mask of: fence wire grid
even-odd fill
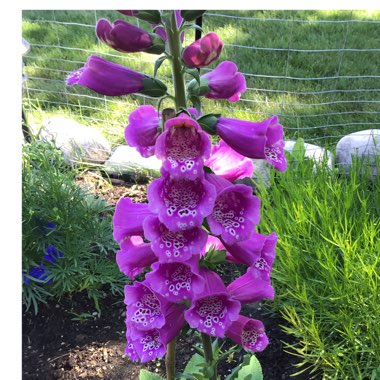
[[[221,113],[226,117],[257,121],[275,114],[279,116],[287,139],[303,138],[306,142],[330,148],[343,136],[352,132],[380,128],[380,12],[350,11],[208,11],[203,16],[203,32],[216,31],[224,42],[224,49],[220,60],[208,68],[201,70],[201,74],[212,69],[223,60],[233,60],[247,80],[247,89],[238,103],[204,100],[203,111]],[[122,19],[149,30],[150,24],[125,16],[115,11],[93,10],[89,11],[25,10],[23,14],[23,37],[30,43],[31,49],[23,58],[27,79],[24,84],[23,106],[30,124],[36,131],[49,117],[61,115],[100,129],[115,147],[124,143],[124,129],[128,122],[128,114],[140,104],[158,105],[156,99],[137,94],[119,98],[102,96],[78,86],[69,87],[64,83],[68,74],[84,65],[88,56],[95,54],[147,74],[153,74],[154,62],[157,56],[143,53],[125,54],[113,50],[98,41],[95,34],[96,21],[101,17],[111,20]],[[170,87],[171,70],[164,63],[157,76]],[[186,33],[184,47],[194,40],[194,31]],[[164,100],[162,108],[171,106],[171,102]]]

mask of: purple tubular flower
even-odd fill
[[[148,22],[157,24],[161,21],[160,12],[157,10],[117,10],[121,13],[127,16],[131,16]]]
[[[217,237],[210,235],[208,235],[207,241],[205,245],[201,251],[200,250],[200,255],[203,256],[204,256],[211,250],[224,250],[226,249],[222,243]]]
[[[125,15],[130,16],[135,16],[137,15],[139,11],[137,10],[119,10],[117,11]]]
[[[198,270],[198,259],[195,257],[187,262],[180,262],[164,263],[158,262],[152,265],[152,271],[146,275],[146,280],[154,290],[170,302],[179,302],[193,298],[195,294],[200,293],[204,287],[204,281],[202,277],[197,274]]]
[[[225,244],[227,250],[235,261],[236,262],[245,264],[249,266],[253,266],[260,270],[265,271],[267,280],[270,278],[270,274],[275,257],[275,248],[277,240],[277,235],[273,233],[269,235],[263,235],[253,232],[249,239],[231,245]]]
[[[209,65],[218,59],[222,51],[223,43],[217,34],[213,32],[210,32],[203,37],[195,41],[190,45],[183,50],[182,58],[186,66],[192,68],[200,68],[205,67]]]
[[[242,303],[253,303],[259,301],[264,298],[274,300],[274,290],[270,282],[270,277],[269,280],[266,276],[266,273],[254,267],[250,267],[245,274],[239,277],[228,285],[227,289],[229,294],[232,298],[241,302]]]
[[[135,93],[141,93],[155,97],[159,97],[165,94],[167,90],[166,86],[161,82],[157,80],[118,64],[110,62],[102,58],[92,54],[87,60],[85,66],[69,74],[66,81],[66,85],[80,85],[88,88],[102,95],[115,96],[120,96]]]
[[[232,148],[244,156],[256,159],[265,159],[278,170],[284,172],[288,166],[284,152],[283,127],[280,123],[279,125],[277,116],[273,116],[261,122],[255,122],[226,118],[219,118],[216,124],[216,131],[221,138]]]
[[[159,220],[171,231],[176,232],[201,226],[204,218],[212,212],[216,195],[215,187],[207,181],[202,179],[197,179],[193,181],[186,179],[172,179],[166,172],[162,177],[151,182],[147,190],[149,205],[151,211],[158,214]]]
[[[232,299],[227,292],[222,280],[216,273],[206,269],[202,269],[200,273],[203,277],[205,281],[205,286],[204,290],[193,298],[191,306],[185,313],[185,318],[191,327],[209,335],[219,337],[224,337],[225,331],[238,317],[241,307],[240,302]]]
[[[155,146],[158,135],[159,137],[160,119],[161,114],[151,105],[140,106],[129,115],[129,123],[125,130],[125,138],[128,145],[136,148],[141,155],[146,158],[154,155]]]
[[[151,249],[150,244],[144,243],[143,239],[139,236],[133,236],[129,239],[122,240],[120,247],[122,249],[118,251],[116,255],[116,261],[118,265],[120,271],[130,278],[132,279],[139,274],[143,272],[145,268],[150,266],[157,261],[157,258]]]
[[[145,218],[153,214],[149,209],[147,204],[133,203],[130,198],[120,198],[116,205],[115,212],[113,218],[113,236],[116,241],[120,243],[124,239],[131,236],[136,235],[143,235],[143,223]]]
[[[133,285],[126,285],[124,289],[125,298],[124,302],[127,306],[127,322],[131,324],[135,329],[146,331],[156,328],[161,328],[165,323],[165,315],[170,305],[165,299],[153,291],[149,286],[146,281],[142,282],[135,281]]]
[[[166,354],[166,345],[178,335],[185,323],[183,312],[186,306],[182,305],[171,305],[168,309],[165,315],[165,325],[159,329],[153,328],[149,330],[142,331],[137,329],[127,321],[126,326],[127,324],[127,344],[125,352],[133,361],[137,361],[140,359],[142,363],[161,358]]]
[[[252,160],[249,159],[234,150],[230,147],[222,140],[220,140],[219,144],[212,146],[211,152],[211,156],[206,160],[204,164],[212,169],[214,173],[230,181],[233,181],[247,177],[252,177],[254,168]]]
[[[194,255],[198,255],[207,240],[207,233],[201,228],[197,227],[182,231],[174,232],[168,229],[164,224],[160,222],[158,216],[149,216],[144,221],[143,225],[145,238],[151,241],[151,249],[157,256],[160,262],[181,262],[186,261]]]
[[[234,185],[224,178],[211,174],[206,174],[206,179],[216,187],[217,195],[214,208],[212,212],[207,218],[208,223],[213,234],[218,235],[228,244],[234,244],[235,242],[245,240],[249,238],[255,225],[259,223],[260,219],[260,199],[252,194],[252,189],[248,186],[240,184]]]
[[[169,173],[172,178],[186,178],[192,180],[196,178],[203,177],[203,167],[204,159],[210,155],[211,147],[211,143],[209,135],[203,131],[197,122],[186,114],[181,114],[180,116],[167,120],[165,124],[165,130],[157,139],[155,149],[156,156],[163,161],[163,169]]]
[[[200,96],[203,95],[207,98],[214,99],[226,99],[232,102],[237,102],[240,98],[241,93],[246,92],[246,81],[243,74],[237,71],[238,70],[236,64],[230,61],[223,61],[214,69],[208,73],[200,76],[200,86],[195,79],[190,82],[188,86],[188,91],[190,95]]]
[[[138,362],[140,361],[140,357],[138,355],[136,351],[135,346],[131,337],[131,333],[130,332],[133,328],[133,326],[129,326],[128,322],[127,324],[126,322],[126,339],[127,343],[125,349],[125,353],[129,358],[132,362]]]
[[[144,30],[126,22],[121,20],[117,20],[111,24],[107,19],[99,19],[96,25],[96,35],[100,40],[117,51],[128,53],[139,52],[144,52],[156,54],[160,54],[164,51],[165,47],[164,43],[160,37],[152,33],[149,33]]]
[[[91,55],[88,59],[84,67],[69,74],[67,81],[68,86],[77,84],[89,88],[100,94],[112,96],[120,96],[138,92],[143,90],[144,86],[143,82],[146,76],[121,65],[113,63],[95,55]]]
[[[253,352],[260,352],[265,349],[269,342],[268,338],[265,332],[264,326],[262,322],[258,320],[248,318],[244,316],[240,315],[238,319],[232,323],[226,331],[226,335],[233,341],[238,344],[242,346],[245,350]]]

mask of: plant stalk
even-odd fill
[[[185,85],[184,77],[182,71],[181,53],[182,47],[179,30],[178,30],[174,11],[172,11],[170,26],[165,25],[168,41],[169,54],[171,55],[172,69],[172,73],[174,88],[175,106],[177,112],[181,106],[187,108]],[[167,380],[175,380],[176,337],[172,341],[167,344],[167,350],[165,358],[166,372],[166,376]],[[174,116],[168,108],[167,113],[164,116],[166,120]]]
[[[171,23],[170,28],[167,26],[165,27],[167,35],[168,40],[169,54],[171,55],[172,67],[172,74],[174,87],[175,99],[175,103],[176,111],[178,111],[180,107],[187,108],[185,85],[184,76],[182,72],[183,64],[182,66],[181,55],[182,45],[180,37],[180,33],[177,27],[175,13],[173,10],[171,18]]]
[[[206,362],[210,364],[212,363],[213,359],[213,351],[212,347],[211,338],[209,335],[202,333],[201,332],[202,341],[204,352],[204,357]],[[217,380],[217,378],[216,367],[212,377],[210,377],[210,380]]]
[[[172,341],[167,344],[167,350],[165,358],[166,374],[166,379],[169,380],[175,380],[175,365],[176,343],[176,339],[175,337]]]

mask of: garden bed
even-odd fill
[[[166,374],[164,360],[158,360],[144,365],[133,363],[124,355],[125,341],[125,308],[122,297],[109,294],[104,298],[101,307],[102,313],[100,317],[96,313],[92,301],[83,293],[41,307],[37,316],[31,311],[23,314],[23,360],[22,371],[24,380],[41,379],[115,379],[137,380],[140,368],[144,368],[162,375]],[[289,377],[298,371],[293,365],[297,362],[297,358],[284,352],[282,341],[289,341],[289,337],[279,329],[279,325],[284,322],[277,318],[262,314],[262,310],[250,310],[253,317],[263,320],[265,324],[270,343],[266,350],[257,356],[262,366],[265,380],[293,379],[298,380],[310,379],[310,374],[305,374]],[[194,352],[192,346],[197,340],[192,336],[185,336],[180,339],[178,344],[180,353],[177,357],[177,368],[181,371]],[[220,366],[220,373],[228,374],[230,369],[236,366],[241,358],[238,354],[230,363],[224,361]]]
[[[104,298],[101,303],[102,315],[98,315],[92,302],[84,292],[63,299],[59,302],[52,302],[47,305],[42,305],[37,316],[31,310],[23,314],[23,379],[126,379],[131,380],[138,379],[139,368],[145,368],[162,375],[166,372],[164,361],[160,360],[144,365],[133,363],[124,355],[125,339],[125,307],[122,296],[113,294],[104,288]],[[246,307],[244,314],[263,321],[270,341],[269,345],[265,351],[257,355],[262,365],[265,380],[294,379],[299,380],[310,379],[311,375],[307,373],[291,377],[290,376],[300,370],[293,366],[299,361],[296,357],[285,352],[283,342],[289,342],[293,340],[278,327],[285,322],[280,318],[269,314],[260,307]],[[146,202],[146,185],[131,184],[119,179],[112,180],[113,186],[96,173],[87,172],[76,178],[78,184],[105,199],[111,204],[115,204],[120,197],[125,196],[131,197],[135,202]],[[177,368],[181,371],[194,352],[192,345],[197,342],[195,336],[185,335],[179,339],[178,346],[181,354],[177,356]],[[230,360],[220,364],[220,372],[226,374],[241,361],[242,352]]]

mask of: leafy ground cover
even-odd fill
[[[122,296],[125,279],[115,264],[116,245],[112,236],[112,214],[113,208],[102,199],[76,185],[74,180],[78,172],[68,167],[59,150],[47,143],[37,141],[23,146],[22,181],[22,235],[23,301],[27,309],[33,307],[35,313],[40,305],[47,302],[53,297],[57,299],[73,292],[86,291],[100,313],[99,299],[102,295],[100,289],[106,284],[110,287],[109,291]]]
[[[225,43],[224,59],[235,61],[241,72],[245,73],[248,89],[238,104],[232,104],[225,101],[216,102],[204,101],[205,112],[222,111],[224,116],[255,120],[261,119],[266,115],[279,114],[285,129],[286,138],[303,138],[326,146],[337,141],[340,135],[378,125],[380,85],[379,69],[377,64],[380,52],[378,42],[380,12],[352,11],[210,11],[204,15],[203,25],[205,32],[214,31],[219,34]],[[63,114],[101,129],[114,144],[123,143],[123,129],[127,122],[129,113],[139,104],[156,102],[151,99],[134,96],[115,98],[100,96],[84,88],[76,87],[68,88],[64,81],[68,73],[82,66],[90,54],[97,54],[118,63],[122,63],[138,71],[152,74],[156,56],[143,53],[125,56],[98,42],[94,30],[95,20],[103,17],[112,20],[126,17],[115,11],[52,11],[35,10],[23,12],[23,35],[31,44],[31,51],[24,59],[29,77],[27,81],[24,102],[30,122],[38,128],[45,117],[57,114]],[[169,85],[170,67],[164,64],[158,77]],[[144,22],[128,18],[129,22],[147,26]],[[187,33],[186,41],[191,42],[195,37]],[[341,22],[345,20],[354,20],[354,22]],[[171,105],[165,101],[163,107]]]
[[[292,162],[288,171],[276,176],[276,185],[269,189],[259,186],[263,207],[261,230],[265,232],[276,231],[279,236],[276,262],[273,275],[276,292],[274,307],[289,324],[283,330],[297,338],[297,344],[287,345],[287,349],[302,358],[302,362],[311,369],[322,370],[326,379],[380,379],[380,304],[379,300],[380,270],[380,178],[371,176],[363,162],[357,161],[348,177],[337,170],[331,171],[324,166],[315,167],[311,161]]]

